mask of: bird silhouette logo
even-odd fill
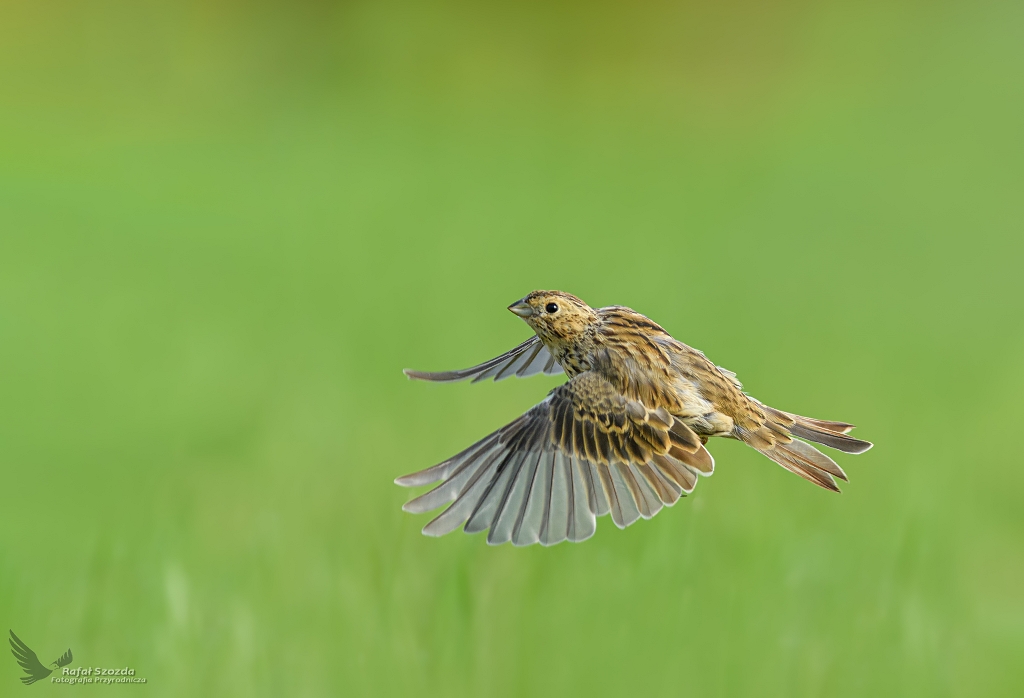
[[[50,675],[55,669],[59,669],[70,664],[74,659],[70,648],[50,665],[54,668],[46,668],[39,660],[35,652],[24,643],[11,629],[9,642],[12,648],[12,654],[27,675],[19,678],[25,685],[29,685]]]

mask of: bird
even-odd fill
[[[595,535],[597,518],[608,514],[620,530],[643,518],[648,519],[692,492],[699,477],[712,475],[716,462],[705,446],[712,436],[740,440],[791,472],[827,490],[840,492],[835,479],[849,480],[834,460],[806,442],[814,442],[852,455],[866,452],[873,444],[850,436],[853,424],[805,417],[775,409],[746,394],[735,373],[716,366],[701,352],[677,340],[655,322],[624,305],[593,308],[577,297],[561,291],[536,290],[507,307],[525,321],[535,334],[506,353],[471,368],[444,372],[403,371],[410,379],[446,383],[565,373],[568,379],[520,417],[439,464],[394,480],[400,487],[437,486],[402,506],[409,513],[423,513],[448,506],[422,529],[426,536],[442,536],[462,526],[468,534],[488,530],[487,544],[542,545],[583,541]]]
[[[43,666],[35,652],[24,643],[13,631],[9,629],[10,635],[9,642],[12,648],[12,653],[27,675],[19,678],[25,685],[29,685],[48,676],[55,670],[68,665],[74,660],[70,647],[61,657],[51,663],[52,669]]]

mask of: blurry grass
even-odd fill
[[[1024,380],[1022,313],[1020,10],[1002,5],[669,8],[404,6],[40,4],[5,6],[0,29],[0,444],[0,615],[41,655],[70,645],[83,665],[134,666],[158,695],[484,694],[907,695],[1019,695],[1024,681],[1016,660],[1024,648],[1019,457],[1014,444]],[[593,541],[550,549],[489,549],[480,537],[423,538],[392,478],[438,461],[529,408],[558,380],[542,379],[485,386],[431,386],[406,382],[400,368],[449,369],[492,357],[527,336],[505,305],[536,287],[564,288],[595,304],[630,304],[739,375],[753,395],[784,409],[856,422],[877,449],[843,461],[853,480],[839,498],[819,492],[735,443],[713,444],[719,471],[672,510],[620,533],[604,519]],[[0,661],[0,682],[13,687],[18,667]]]

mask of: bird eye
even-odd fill
[[[546,312],[550,314],[556,313],[560,307],[555,303],[548,303],[545,307]]]

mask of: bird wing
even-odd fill
[[[397,484],[410,487],[440,482],[435,488],[405,504],[404,511],[421,513],[451,504],[422,530],[426,535],[441,536],[463,525],[467,534],[489,529],[488,544],[554,544],[566,540],[578,542],[594,535],[597,517],[610,513],[615,524],[622,529],[642,517],[649,518],[694,488],[697,474],[711,474],[714,462],[697,435],[663,408],[650,409],[619,394],[607,380],[597,373],[585,372],[550,392],[546,399],[509,424],[437,466],[396,479]]]
[[[63,655],[53,662],[58,668],[66,666],[73,661],[73,655],[70,647]]]
[[[43,666],[39,660],[35,652],[28,647],[11,629],[9,642],[12,648],[12,654],[28,676],[20,677],[24,684],[29,685],[49,675],[53,671]]]
[[[404,373],[412,379],[436,382],[455,382],[471,378],[475,382],[491,378],[497,381],[513,375],[520,377],[528,377],[542,372],[547,375],[556,375],[564,371],[561,366],[536,335],[511,350],[491,360],[467,369],[443,372],[423,372],[405,369]]]

